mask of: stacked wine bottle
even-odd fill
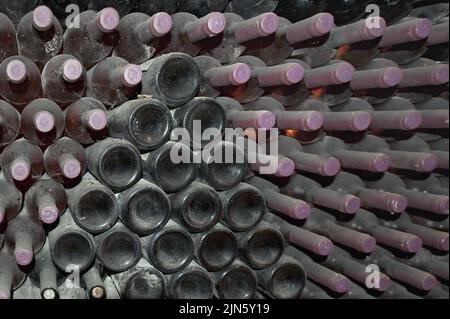
[[[448,299],[449,203],[448,4],[422,1],[374,1],[381,9],[381,17],[365,17],[368,1],[74,1],[41,0],[0,5],[0,117],[0,299],[161,299],[250,299],[261,298],[288,299]],[[279,132],[277,153],[268,154],[255,132]],[[187,132],[191,137],[198,134],[197,120],[210,140],[183,140],[176,132]],[[245,138],[244,146],[225,137],[226,128],[238,129]],[[65,6],[75,4],[82,11],[70,20]],[[244,161],[215,161],[218,152]],[[271,162],[278,163],[270,175],[263,170]],[[177,153],[191,160],[174,162]]]

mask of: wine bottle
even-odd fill
[[[168,108],[158,100],[150,99],[129,100],[113,110],[109,111],[108,118],[109,125],[108,136],[120,139],[125,139],[133,143],[140,151],[151,151],[160,147],[169,140],[173,124],[172,116]]]
[[[438,277],[448,281],[449,279],[449,272],[448,261],[447,263],[442,260],[438,257],[434,255],[429,251],[425,249],[422,249],[412,257],[409,259],[402,259],[401,261],[413,267],[417,268],[430,273]]]
[[[294,258],[297,262],[301,263],[307,273],[309,278],[322,285],[334,292],[340,294],[344,294],[349,290],[350,282],[348,278],[321,265],[315,262],[307,255],[291,246],[286,248],[286,254],[292,258]]]
[[[197,55],[205,44],[210,42],[214,42],[216,38],[220,38],[221,33],[224,31],[226,23],[226,18],[220,12],[212,12],[205,16],[199,19],[194,15],[184,12],[178,12],[171,16],[173,23],[171,31],[162,38],[161,49],[157,55],[161,55],[173,52],[181,52],[189,55],[193,57]]]
[[[48,239],[49,241],[52,259],[57,268],[64,272],[69,274],[75,271],[82,272],[90,268],[95,259],[95,244],[94,239],[91,235],[80,228],[74,221],[70,212],[66,212],[60,219],[58,226],[48,233]],[[74,251],[78,252],[75,254],[71,253]]]
[[[150,17],[144,13],[136,12],[135,13],[131,13],[122,18],[118,27],[119,39],[117,45],[114,50],[114,54],[126,60],[130,63],[141,64],[153,57],[161,45],[161,38],[171,31],[172,25],[172,20],[169,14],[165,12],[160,12],[155,14]]]
[[[405,170],[410,170],[418,172],[432,172],[438,165],[438,160],[436,156],[430,153],[397,151],[391,149],[388,143],[383,140],[383,139],[373,135],[368,135],[360,141],[349,145],[352,151],[371,152],[379,152],[385,154],[391,160],[386,162],[390,168]]]
[[[337,158],[329,156],[324,157],[317,155],[304,152],[303,146],[294,138],[287,136],[281,136],[278,138],[279,152],[280,154],[289,158],[294,161],[297,170],[317,174],[324,176],[334,176],[341,170],[341,164]],[[327,117],[323,116],[326,122]]]
[[[63,43],[63,30],[60,23],[54,15],[50,8],[42,5],[34,9],[34,11],[30,12],[23,16],[17,27],[17,34],[18,50],[19,54],[32,60],[42,69],[47,62],[61,51]]]
[[[15,26],[8,17],[8,16],[3,13],[3,10],[0,10],[0,35],[1,43],[3,43],[2,47],[0,50],[0,62],[3,62],[7,58],[18,54],[18,49],[16,33]]]
[[[198,17],[202,17],[205,16],[211,12],[223,12],[225,8],[229,1],[230,0],[182,0],[179,8],[178,9],[179,12],[187,12],[192,14]]]
[[[447,30],[449,29],[449,22],[448,18],[444,18],[434,25],[431,33],[428,38],[427,43],[427,52],[423,55],[426,57],[435,60],[435,61],[446,62],[448,63],[449,59],[449,52],[448,48],[449,38],[449,34]]]
[[[95,237],[96,249],[96,255],[101,264],[110,271],[116,273],[124,272],[132,268],[138,263],[142,256],[142,250],[141,243],[138,236],[129,230],[119,221],[116,225],[104,233]]]
[[[277,226],[284,235],[287,241],[292,245],[300,247],[320,256],[326,256],[330,255],[334,248],[333,243],[329,239],[325,237],[309,231],[303,228],[294,225],[289,223],[285,220],[272,213],[265,214],[264,220],[273,225]]]
[[[281,103],[270,97],[262,97],[245,105],[245,109],[256,111],[264,110],[272,112],[276,117],[276,124],[279,129],[291,129],[305,131],[317,131],[322,127],[324,120],[322,114],[316,111],[287,111]]]
[[[220,220],[222,211],[222,204],[219,194],[210,186],[197,182],[193,182],[190,186],[179,192],[170,196],[172,211],[172,218],[189,231],[195,233],[201,233],[206,232],[213,228]]]
[[[39,147],[22,138],[22,139],[17,140],[5,147],[2,153],[1,161],[1,165],[3,172],[3,174],[8,182],[16,185],[21,190],[26,190],[43,174],[45,169],[44,165],[43,154]]]
[[[286,243],[283,234],[276,228],[264,221],[263,221],[250,231],[237,234],[239,241],[240,258],[253,268],[259,270],[271,267],[281,259],[283,255]]]
[[[411,18],[406,18],[396,24],[388,26],[385,31],[383,37],[378,45],[381,50],[379,57],[389,59],[401,65],[410,63],[421,57],[426,51],[426,40],[432,30],[432,22],[428,19]]]
[[[182,0],[166,0],[163,2],[156,0],[135,0],[135,6],[134,11],[138,12],[142,12],[146,14],[151,15],[163,11],[172,14],[176,12],[179,7]]]
[[[87,271],[82,274],[81,278],[83,286],[86,288],[86,292],[89,299],[103,299],[108,298],[113,296],[107,295],[107,290],[106,274],[104,269],[102,265],[95,261],[94,263]]]
[[[415,235],[421,238],[421,239],[426,246],[434,248],[435,250],[447,252],[449,251],[449,236],[448,232],[438,231],[424,226],[418,225],[413,223],[410,215],[406,214],[397,217],[396,219],[387,219],[385,220],[381,219],[381,224],[394,229],[398,229]]]
[[[69,25],[64,35],[63,50],[64,54],[72,55],[81,61],[84,65],[88,69],[97,63],[101,61],[111,54],[118,39],[117,28],[119,24],[120,17],[118,12],[113,8],[109,7],[97,12],[90,10],[81,13],[74,19],[79,25]]]
[[[86,155],[83,147],[72,139],[65,137],[63,137],[47,148],[44,154],[44,161],[47,172],[50,178],[51,178],[66,186],[77,184],[81,179],[87,168],[86,159]]]
[[[14,259],[14,253],[9,250],[5,245],[0,250],[0,299],[12,299],[12,292],[20,288],[25,281],[27,275],[19,268]]]
[[[135,185],[124,191],[118,195],[118,202],[120,206],[120,217],[122,222],[132,231],[140,236],[147,236],[157,232],[163,227],[164,227],[170,218],[171,208],[170,202],[166,194],[157,186],[147,181],[141,180]]]
[[[173,221],[169,221],[158,233],[142,238],[143,253],[146,258],[152,265],[165,274],[174,274],[186,268],[191,262],[194,256],[194,245],[192,239],[187,231],[182,227]]]
[[[77,58],[66,54],[62,54],[52,58],[46,63],[42,73],[42,79],[43,95],[48,98],[54,101],[63,107],[65,107],[83,97],[85,94],[87,86],[87,76],[85,68]]]
[[[102,183],[114,191],[119,192],[127,189],[138,182],[142,176],[142,165],[141,156],[137,148],[127,141],[108,138],[91,146],[86,149],[88,168],[91,173]]]
[[[430,194],[425,192],[415,191],[407,188],[405,184],[400,177],[390,173],[385,173],[382,177],[375,181],[366,181],[366,185],[370,188],[393,192],[401,195],[407,198],[409,207],[437,214],[448,215],[449,211],[449,200],[448,196]]]
[[[92,0],[90,1],[89,2],[89,10],[99,11],[103,9],[108,7],[112,7],[117,10],[120,15],[120,16],[124,16],[128,14],[134,8],[136,0],[116,0],[112,1],[108,0]]]
[[[41,89],[41,78],[39,69],[33,61],[23,56],[12,56],[5,59],[0,65],[0,96],[6,101],[17,107],[20,111],[29,103],[39,97]]]
[[[335,247],[335,248],[328,258],[322,262],[321,261],[321,265],[333,270],[344,275],[353,280],[359,284],[367,287],[367,282],[368,273],[366,270],[367,266],[362,263],[357,259],[353,258],[350,253],[339,247]],[[380,273],[375,287],[371,289],[380,292],[384,292],[391,287],[392,283],[391,279],[386,275],[384,273]]]
[[[108,120],[105,106],[102,103],[95,99],[87,97],[83,97],[71,104],[65,111],[65,135],[84,145],[94,144],[98,140],[102,139],[107,134]]]
[[[64,115],[60,107],[53,101],[45,98],[41,98],[33,101],[26,106],[22,112],[21,121],[21,127],[24,137],[37,146],[46,146],[52,144],[62,136],[64,129]]]
[[[408,205],[408,201],[405,197],[398,194],[375,190],[366,187],[364,181],[359,177],[357,175],[345,172],[342,172],[335,176],[331,184],[326,187],[338,192],[343,192],[357,196],[361,201],[361,206],[367,209],[373,208],[395,213],[400,213],[404,212]]]
[[[218,272],[211,273],[214,279],[218,298],[223,299],[232,299],[236,300],[247,299],[253,299],[257,296],[258,284],[256,272],[246,265],[237,259],[226,269]],[[239,290],[235,288],[239,286]]]
[[[275,91],[280,87],[286,90],[298,83],[303,79],[304,70],[303,70],[302,66],[296,63],[287,63],[276,66],[267,67],[263,61],[255,57],[249,56],[244,56],[237,58],[236,62],[246,64],[251,68],[252,74],[251,79],[246,83],[242,85],[224,88],[221,93],[222,95],[231,97],[243,104],[252,102],[258,99],[268,91],[269,95],[271,91]]]
[[[19,266],[27,266],[31,264],[35,254],[41,250],[45,242],[45,232],[41,224],[36,221],[31,214],[25,207],[13,220],[9,221],[4,236],[5,245],[9,247],[11,251],[14,251],[14,256],[16,261]]]
[[[306,283],[306,273],[302,265],[293,258],[284,255],[278,262],[269,268],[257,271],[257,276],[261,289],[271,297],[277,299],[298,299],[302,293],[303,290]]]
[[[22,17],[27,13],[31,11],[35,8],[36,8],[39,2],[39,0],[29,0],[31,1],[21,2],[23,1],[18,2],[14,2],[2,1],[0,4],[0,11],[10,18],[14,25],[17,25]]]
[[[311,208],[308,203],[282,194],[280,192],[280,188],[276,185],[267,180],[260,177],[255,176],[245,181],[249,184],[260,190],[263,194],[266,200],[266,204],[268,208],[274,211],[278,212],[291,218],[298,219],[304,219],[308,218],[311,212]]]
[[[122,104],[131,99],[136,98],[142,79],[142,70],[138,65],[130,64],[125,60],[119,57],[109,57],[95,65],[87,74],[88,82],[86,96],[95,98],[101,102],[107,107],[113,108]]]
[[[235,261],[238,256],[238,241],[235,234],[230,230],[222,225],[218,224],[208,231],[203,233],[192,234],[195,250],[195,255],[197,262],[207,270],[211,272],[217,272],[226,269]]]
[[[201,72],[202,76],[199,96],[204,96],[213,98],[217,98],[221,93],[222,87],[227,91],[227,87],[231,87],[243,85],[249,81],[251,76],[251,69],[246,63],[237,63],[225,66],[223,66],[219,61],[212,57],[204,55],[194,58]]]
[[[124,299],[160,299],[165,296],[166,286],[166,280],[162,273],[153,267],[143,258],[142,258],[136,266],[125,272],[112,275],[112,279],[119,292],[120,296]]]
[[[432,194],[448,196],[449,194],[449,188],[444,188],[441,184],[436,174],[430,174],[423,177],[420,176],[414,177],[403,178],[404,183],[406,184],[408,188],[414,190],[423,192],[427,192]],[[448,138],[447,141],[448,144]]]
[[[24,204],[31,216],[45,224],[54,224],[65,211],[67,207],[67,196],[63,186],[59,183],[51,179],[46,175],[34,183],[32,187],[26,192],[24,200]]]
[[[248,43],[246,48],[245,55],[255,56],[264,61],[269,66],[280,64],[289,58],[293,52],[295,48],[302,47],[307,47],[314,46],[327,36],[334,26],[334,19],[332,15],[328,13],[320,13],[315,15],[304,17],[301,22],[298,16],[293,19],[288,20],[284,18],[279,17],[279,28],[275,35],[269,35],[261,39]],[[293,1],[282,1],[279,3],[288,3]],[[299,21],[294,24],[289,21]],[[290,13],[294,12],[290,7]],[[295,2],[304,2],[306,1],[294,1]]]
[[[191,149],[182,143],[177,143],[169,141],[158,149],[145,155],[143,164],[144,168],[144,178],[149,181],[156,184],[165,191],[169,193],[172,193],[180,191],[190,185],[196,177],[197,173],[196,167],[191,160],[193,157]],[[175,161],[172,155],[177,154],[181,157],[179,162]]]
[[[177,108],[187,103],[195,97],[199,91],[201,79],[200,71],[194,59],[187,55],[182,53],[171,53],[166,55],[155,58],[151,60],[143,66],[144,74],[143,74],[141,94],[150,96],[155,99],[159,100],[165,104],[171,109]]]
[[[230,142],[222,141],[216,144],[213,149],[209,151],[208,155],[202,162],[200,166],[199,176],[198,179],[203,182],[220,191],[231,189],[233,188],[243,181],[247,173],[247,164],[246,164],[244,151],[238,146]],[[220,147],[222,152],[222,161],[215,161],[215,157],[216,152],[220,152]],[[229,163],[225,160],[224,154],[228,155],[233,154],[233,162]]]
[[[74,220],[82,229],[94,235],[102,233],[108,230],[117,222],[119,215],[119,205],[113,192],[108,188],[99,183],[91,174],[87,173],[83,177],[81,181],[78,185],[71,189],[66,190],[68,200],[68,204]]]
[[[419,152],[428,153],[432,154],[436,156],[438,160],[438,164],[437,168],[445,170],[448,170],[449,164],[449,155],[448,151],[431,150],[427,142],[422,139],[419,136],[415,135],[407,140],[403,140],[393,141],[388,144],[393,150],[400,151]]]
[[[390,253],[381,247],[378,247],[367,259],[368,262],[378,265],[383,269],[385,273],[393,279],[401,282],[423,291],[431,291],[437,284],[437,279],[433,275],[402,263],[394,259]]]
[[[61,271],[57,270],[52,261],[48,240],[41,250],[35,255],[35,259],[33,267],[29,275],[32,284],[40,290],[40,295],[42,299],[47,300],[52,300],[59,299],[59,292],[58,287],[62,285],[66,278],[64,274]]]
[[[207,53],[215,58],[223,64],[227,64],[231,63],[244,53],[247,47],[251,44],[275,34],[279,26],[278,16],[273,13],[266,12],[253,18],[246,20],[240,15],[233,13],[225,13],[224,15],[226,23],[224,27],[223,34],[219,37],[214,38],[204,49]]]
[[[243,106],[238,102],[232,98],[224,97],[219,97],[215,100],[220,103],[226,112],[227,114],[227,127],[229,127],[237,129],[241,128],[245,130],[249,128],[258,129],[269,130],[275,126],[276,122],[275,116],[272,112],[263,110],[253,111],[245,110]]]
[[[0,173],[0,188],[3,190],[0,194],[0,225],[13,219],[18,215],[22,206],[23,198],[22,193],[12,184],[7,181],[3,173]],[[0,246],[2,246],[2,240],[0,240]]]
[[[267,208],[263,194],[258,189],[248,184],[242,183],[220,194],[223,204],[223,218],[222,222],[231,229],[236,232],[242,232],[249,231],[258,225],[263,218]]]
[[[448,101],[444,99],[440,98],[432,98],[427,101],[414,105],[415,109],[419,111],[422,115],[423,119],[420,129],[448,129],[450,121],[449,118],[448,105]]]
[[[186,268],[177,273],[166,275],[167,283],[167,298],[181,300],[212,299],[214,292],[214,284],[211,277],[207,271],[200,266],[193,260]]]
[[[18,137],[20,129],[20,113],[9,103],[4,101],[0,101],[0,148],[2,148],[13,142]]]

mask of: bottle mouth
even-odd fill
[[[276,298],[283,299],[297,299],[301,294],[306,284],[306,276],[304,271],[300,265],[293,263],[286,263],[277,268],[271,280],[271,287],[272,293]]]
[[[50,29],[53,25],[53,20],[54,18],[53,13],[49,7],[45,6],[38,6],[33,12],[33,25],[37,30],[41,31],[45,31]]]
[[[34,125],[37,130],[41,133],[48,133],[52,131],[55,127],[55,117],[50,113],[46,111],[42,111],[38,113],[37,113],[34,120]]]
[[[22,182],[26,180],[31,174],[31,168],[29,164],[25,162],[19,161],[15,161],[12,165],[10,169],[11,173],[12,176],[15,181]]]
[[[34,252],[32,250],[24,249],[15,249],[14,253],[15,259],[18,265],[23,266],[27,266],[31,264],[33,260],[34,256]]]
[[[125,86],[131,88],[135,87],[141,83],[143,77],[143,73],[141,67],[137,65],[131,64],[129,64],[124,68],[122,77],[122,81]]]
[[[119,14],[117,10],[111,7],[107,7],[109,8],[105,8],[98,13],[96,21],[97,21],[97,25],[102,32],[107,33],[111,33],[116,30],[119,24],[120,18]]]
[[[43,290],[41,294],[42,299],[47,300],[53,300],[58,299],[59,295],[59,293],[55,290],[51,288],[46,288],[48,289]]]
[[[102,110],[94,110],[89,113],[88,120],[88,126],[91,130],[99,132],[100,131],[105,130],[108,125],[108,118],[106,112]]]
[[[71,59],[66,60],[63,65],[63,76],[64,80],[70,83],[74,83],[80,80],[82,77],[85,71],[84,66],[76,59],[71,58]]]
[[[151,33],[159,37],[161,37],[169,33],[172,28],[173,22],[171,17],[168,13],[164,12],[161,12],[154,15],[153,23],[150,24],[150,29]]]
[[[215,231],[206,235],[202,242],[198,252],[198,257],[203,266],[209,271],[219,271],[226,268],[234,262],[237,257],[238,251],[238,242],[236,236],[232,232],[223,230],[224,231]]]
[[[218,286],[218,291],[220,296],[224,299],[251,299],[255,298],[258,286],[255,272],[249,268],[245,266],[240,266],[230,269],[225,275],[220,282]]]
[[[97,287],[93,287],[90,292],[90,297],[93,299],[104,299],[106,295],[106,292],[104,287],[96,286]]]
[[[266,211],[266,207],[265,200],[261,193],[255,189],[243,187],[238,187],[224,204],[224,208],[226,219],[230,227],[237,231],[246,231],[251,229],[257,225],[262,219]]]
[[[265,269],[275,264],[282,256],[284,251],[285,243],[283,235],[279,232],[268,228],[257,231],[248,239],[245,250],[246,259],[253,268],[258,269]]]
[[[7,65],[6,70],[6,74],[8,78],[9,81],[15,84],[19,84],[25,81],[27,76],[27,68],[25,64],[25,63],[20,60],[16,59],[12,59]]]
[[[213,295],[214,289],[214,285],[211,278],[208,273],[200,270],[193,270],[195,271],[186,272],[174,282],[173,287],[174,294],[176,299],[181,299],[185,300],[189,299],[211,299]]]

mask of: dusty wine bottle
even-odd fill
[[[228,227],[237,232],[242,232],[249,231],[261,222],[267,209],[263,194],[256,188],[248,184],[242,183],[220,194],[223,204],[223,218],[222,222]]]
[[[16,33],[15,26],[8,17],[8,16],[3,13],[3,10],[1,10],[0,15],[0,39],[3,44],[0,50],[0,62],[3,62],[7,58],[18,54],[18,49]]]
[[[438,129],[442,128],[444,129],[448,129],[450,124],[448,108],[448,101],[444,99],[440,98],[432,98],[427,101],[420,103],[414,105],[415,109],[422,114],[423,120],[420,128],[425,129]]]
[[[268,208],[275,211],[294,219],[304,219],[308,218],[311,212],[311,208],[308,203],[285,195],[281,194],[278,186],[260,177],[255,176],[246,180],[246,184],[247,183],[255,187],[261,191],[265,197]]]
[[[0,194],[0,225],[3,223],[13,219],[19,214],[22,204],[23,200],[22,193],[12,184],[8,182],[2,173],[0,173],[0,187],[3,191]],[[0,246],[2,246],[2,240],[0,240]]]
[[[144,160],[143,164],[144,168],[144,178],[162,188],[166,192],[171,193],[180,191],[190,185],[196,177],[197,173],[196,167],[192,162],[193,155],[191,149],[187,146],[181,143],[177,143],[169,141],[158,149],[144,156]],[[174,154],[180,157],[180,161],[175,161],[173,156]]]
[[[120,139],[125,139],[131,142],[141,151],[151,151],[160,147],[169,140],[173,124],[172,116],[168,108],[162,103],[157,100],[151,99],[139,99],[126,102],[108,113],[108,121],[109,123],[108,136]]]
[[[79,227],[92,234],[99,234],[108,230],[117,222],[119,215],[119,205],[113,192],[108,188],[100,183],[91,175],[88,173],[83,176],[81,181],[78,185],[71,189],[66,190],[68,201],[68,205],[73,218]]]
[[[171,274],[176,273],[187,267],[191,262],[194,256],[194,245],[191,237],[185,229],[173,221],[169,221],[158,233],[142,238],[143,253],[147,260],[159,270],[165,274]]]
[[[170,196],[172,209],[172,218],[179,223],[190,232],[199,233],[207,232],[215,226],[221,219],[222,207],[222,203],[218,193],[210,186],[197,182],[193,182],[190,186],[179,192]]]
[[[197,262],[207,270],[211,272],[216,272],[221,271],[227,268],[235,261],[238,256],[238,241],[235,234],[230,230],[221,224],[218,224],[208,231],[203,233],[191,234],[193,239],[195,250],[195,255]]]
[[[85,94],[87,86],[87,76],[85,68],[78,59],[70,55],[62,54],[52,58],[46,63],[42,73],[42,79],[43,95],[64,107],[82,98]]]
[[[182,53],[171,53],[166,55],[149,60],[143,67],[144,73],[142,81],[142,87],[141,94],[151,96],[155,99],[159,100],[165,104],[171,109],[177,108],[187,103],[195,97],[199,91],[201,79],[200,71],[194,59],[187,55]]]
[[[95,65],[95,66],[87,72],[88,83],[86,96],[95,98],[101,102],[107,107],[113,108],[126,102],[127,101],[136,97],[142,80],[142,71],[140,66],[128,63],[127,61],[119,57],[109,57]]]
[[[221,93],[221,89],[229,87],[242,85],[248,82],[251,76],[251,69],[246,63],[237,63],[225,66],[223,66],[219,61],[212,57],[204,55],[194,58],[201,72],[202,76],[199,96],[204,96],[213,98],[217,98]]]
[[[41,69],[50,59],[59,54],[62,48],[63,42],[63,30],[60,23],[54,15],[49,7],[42,5],[36,8],[32,11],[23,16],[17,27],[17,38],[19,54],[28,58],[35,62]]]
[[[20,130],[20,113],[9,103],[4,101],[0,101],[0,147],[2,148],[7,145],[13,142],[18,137]]]
[[[26,106],[22,112],[21,121],[21,128],[25,138],[37,146],[46,146],[52,144],[62,136],[64,129],[64,115],[60,107],[53,101],[45,98],[41,98],[33,101]]]
[[[226,23],[226,18],[220,12],[212,12],[200,19],[190,13],[184,12],[179,12],[172,15],[172,19],[173,23],[171,31],[162,38],[162,48],[158,54],[165,54],[173,52],[181,52],[194,57],[199,53],[204,45],[203,43],[213,42],[215,38],[219,38],[219,36],[224,30]]]
[[[91,10],[80,13],[74,20],[79,23],[78,27],[68,27],[64,35],[63,50],[64,54],[68,54],[77,57],[87,69],[109,56],[117,42],[118,35],[116,31],[119,24],[120,17],[118,12],[113,8],[109,7],[97,12]]]
[[[160,299],[165,296],[166,288],[166,280],[163,274],[158,270],[152,267],[143,257],[136,266],[125,272],[112,275],[112,279],[122,298],[127,299]]]
[[[64,272],[69,274],[75,272],[82,272],[90,268],[95,259],[95,244],[94,239],[91,235],[80,228],[74,221],[70,212],[66,212],[60,219],[58,226],[48,233],[48,238],[53,262],[57,268]],[[78,253],[73,254],[74,251]]]
[[[17,107],[20,111],[29,103],[39,97],[41,89],[41,77],[39,69],[33,61],[23,56],[11,56],[3,61],[0,65],[0,96],[6,101]]]
[[[83,97],[71,104],[65,111],[65,135],[84,145],[89,145],[94,143],[105,136],[107,132],[108,123],[108,119],[105,106],[102,103],[95,99],[87,97]]]
[[[79,143],[67,137],[63,137],[48,147],[44,153],[44,160],[46,171],[50,178],[51,178],[66,186],[77,184],[81,179],[87,169],[86,156],[84,149]]]
[[[141,64],[147,61],[153,57],[161,45],[161,38],[171,31],[172,25],[172,20],[169,14],[165,12],[160,12],[155,14],[150,17],[144,13],[139,12],[135,12],[127,15],[121,19],[118,27],[119,39],[114,51],[114,54],[126,60],[130,63]]]
[[[221,299],[253,299],[257,296],[258,284],[256,272],[246,265],[237,259],[229,266],[229,267],[221,271],[211,273],[214,279],[216,288],[217,297]]]
[[[265,215],[264,220],[273,225],[277,226],[284,235],[287,241],[291,244],[305,249],[319,256],[326,256],[330,255],[334,248],[333,243],[327,238],[309,231],[303,228],[290,224],[282,218],[281,218],[274,214],[270,213]]]
[[[116,192],[122,191],[137,183],[142,178],[142,165],[141,156],[137,148],[127,141],[108,138],[91,146],[86,149],[87,160],[89,171],[102,183]]]
[[[224,97],[219,97],[215,100],[220,103],[226,112],[227,114],[227,127],[236,128],[236,129],[241,128],[245,130],[249,128],[269,130],[275,126],[276,122],[275,116],[272,112],[263,110],[253,111],[245,110],[243,106],[238,102],[232,98]]]
[[[58,287],[63,284],[66,278],[64,274],[61,271],[57,270],[52,261],[51,257],[50,248],[48,242],[48,240],[41,250],[35,255],[35,259],[32,270],[29,274],[30,279],[33,285],[39,288],[41,298],[45,300],[54,300],[59,298],[59,292]]]
[[[306,273],[302,265],[296,260],[288,256],[283,256],[276,264],[266,269],[257,271],[257,275],[260,287],[270,296],[276,299],[298,299],[302,292],[306,283]]]
[[[14,258],[19,266],[27,266],[31,264],[35,254],[41,250],[45,242],[45,232],[41,224],[37,222],[25,207],[13,220],[9,221],[4,236],[5,243],[14,253]]]
[[[1,165],[3,172],[3,174],[8,182],[14,184],[21,190],[27,190],[35,181],[41,177],[45,170],[43,156],[41,149],[24,138],[17,140],[5,147],[2,153],[1,161]]]
[[[423,192],[427,192],[432,194],[448,196],[449,194],[449,189],[442,186],[437,175],[433,174],[429,174],[424,176],[412,176],[407,178],[403,178],[404,183],[406,184],[408,188],[414,190]],[[447,141],[448,144],[448,138]]]
[[[18,266],[14,259],[14,253],[9,250],[5,245],[0,250],[0,299],[12,299],[12,292],[18,289],[25,281],[27,276]]]
[[[141,180],[135,185],[119,194],[118,196],[118,200],[120,207],[120,217],[122,222],[132,231],[140,236],[148,236],[159,231],[163,227],[166,225],[170,218],[171,210],[171,204],[166,194],[157,186],[147,181]]]
[[[247,173],[247,167],[243,150],[235,144],[224,141],[219,141],[208,154],[209,156],[204,160],[200,166],[199,176],[199,180],[211,186],[217,190],[226,190],[231,189],[243,181]],[[225,160],[224,154],[228,155],[233,154],[233,161],[229,162]],[[222,155],[221,160],[215,160],[217,156],[215,156],[216,152],[220,152],[220,147],[222,152],[223,153],[217,153]]]
[[[119,221],[116,225],[104,233],[95,237],[96,249],[96,255],[101,264],[110,271],[114,273],[119,273],[127,271],[136,265],[142,257],[142,249],[140,240],[138,236],[129,230]]]
[[[208,299],[212,299],[214,292],[214,284],[209,273],[194,261],[193,261],[187,267],[178,273],[166,275],[167,283],[167,297],[171,299],[180,299],[191,300],[200,299],[204,300]]]
[[[402,259],[402,262],[406,263],[411,266],[422,270],[430,273],[438,277],[448,281],[449,279],[449,271],[448,262],[445,262],[437,256],[432,254],[431,252],[425,249],[422,249],[411,258],[406,260]]]
[[[35,182],[25,195],[24,204],[28,211],[34,218],[39,220],[45,224],[54,224],[60,216],[65,212],[67,205],[67,195],[62,185],[56,181],[52,180],[46,174],[42,178]]]

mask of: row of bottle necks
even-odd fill
[[[64,190],[53,181],[44,178],[26,194],[24,210],[7,223],[0,262],[1,276],[0,295],[6,298],[23,283],[27,271],[34,285],[41,289],[42,298],[56,298],[65,273],[80,271],[92,298],[102,298],[104,294],[98,263],[93,264],[95,259],[111,274],[119,279],[122,296],[129,298],[161,298],[164,294],[164,276],[155,276],[162,271],[170,282],[168,293],[171,298],[208,298],[213,295],[214,285],[209,275],[217,279],[217,294],[222,298],[254,298],[258,284],[268,296],[275,298],[298,298],[305,287],[306,273],[312,281],[339,295],[352,292],[354,298],[369,297],[359,285],[367,285],[367,265],[378,265],[382,271],[377,285],[369,288],[375,296],[379,294],[387,298],[401,298],[414,296],[404,288],[391,282],[391,278],[423,294],[430,292],[445,296],[436,279],[448,280],[448,222],[446,232],[414,223],[405,213],[397,220],[378,218],[375,213],[361,209],[349,219],[337,217],[330,211],[315,209],[305,223],[293,220],[302,216],[280,217],[280,206],[288,201],[291,209],[300,203],[271,189],[257,190],[263,180],[254,177],[228,191],[217,193],[210,187],[196,182],[186,189],[169,197],[154,184],[143,181],[117,196],[91,176],[85,176],[82,184],[67,193],[69,207],[54,226],[49,218],[56,211],[64,211]],[[360,257],[355,258],[334,244],[359,253]],[[241,281],[245,283],[241,289],[235,289],[234,284]],[[7,191],[13,196],[14,191],[11,186]],[[157,284],[159,288],[155,290],[148,288]],[[300,248],[287,247],[287,242]],[[191,289],[192,280],[198,289]],[[276,197],[278,208],[272,206]],[[273,209],[274,213],[268,213],[267,208]],[[282,289],[289,283],[290,289]],[[71,253],[76,246],[76,254]]]
[[[263,13],[272,11],[283,17],[296,22],[321,12],[328,12],[336,16],[338,25],[347,24],[367,16],[376,4],[380,15],[390,23],[397,21],[408,15],[418,16],[433,17],[444,15],[448,15],[448,5],[444,2],[436,1],[430,4],[413,0],[401,0],[394,3],[382,0],[343,1],[329,0],[316,1],[306,0],[286,0],[282,1],[272,0],[190,0],[167,0],[163,2],[156,0],[110,0],[106,1],[98,0],[77,0],[71,1],[65,0],[61,1],[47,0],[31,0],[26,3],[16,3],[0,6],[0,11],[6,13],[16,24],[27,13],[41,4],[49,6],[60,21],[65,21],[75,8],[70,6],[76,5],[79,11],[92,10],[97,11],[109,6],[116,8],[122,17],[131,12],[141,12],[151,15],[158,12],[163,11],[173,14],[177,12],[187,12],[202,17],[212,12],[232,12],[243,16],[248,19]]]

